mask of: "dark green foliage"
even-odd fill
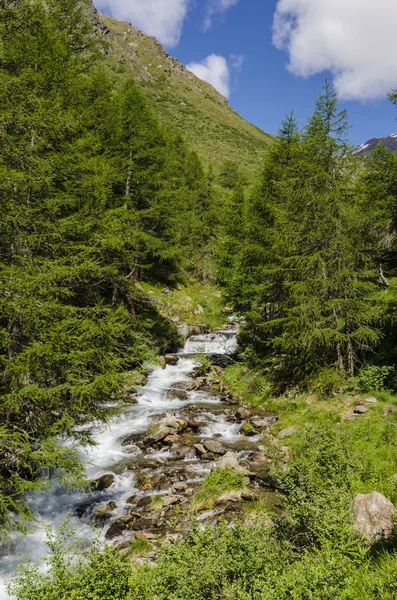
[[[60,467],[73,475],[80,471],[73,451],[58,448],[55,440],[69,435],[86,442],[73,427],[92,419],[104,420],[108,414],[99,406],[111,397],[118,397],[123,372],[137,368],[178,337],[174,326],[164,321],[136,283],[141,277],[171,283],[190,267],[193,248],[206,247],[210,233],[195,231],[196,240],[192,241],[192,233],[207,207],[199,205],[205,179],[198,160],[186,150],[183,140],[164,132],[136,85],[122,73],[114,74],[102,64],[100,48],[79,0],[23,1],[16,3],[8,1],[0,5],[0,367],[1,371],[0,521],[6,525],[8,510],[25,510],[23,492],[44,486],[39,477],[43,469]]]
[[[241,341],[246,347],[245,356],[265,360],[278,384],[287,385],[292,382],[308,381],[323,368],[333,367],[351,377],[367,349],[376,346],[381,336],[377,323],[381,314],[375,300],[377,276],[362,234],[364,217],[355,193],[356,163],[346,140],[348,128],[345,111],[338,112],[336,94],[327,83],[305,130],[300,133],[293,115],[288,116],[279,131],[279,138],[267,153],[261,178],[248,204],[246,215],[245,234],[239,255],[233,263],[239,274],[241,293],[237,293],[232,281],[228,288],[229,295],[236,307],[248,317]]]

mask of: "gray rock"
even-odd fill
[[[182,500],[183,499],[178,496],[169,496],[163,498],[163,507],[166,507],[180,503]]]
[[[227,451],[220,443],[215,440],[205,440],[203,443],[204,447],[210,452],[214,454],[221,455],[225,455]]]
[[[354,500],[353,511],[354,527],[357,532],[361,533],[369,544],[383,537],[388,537],[392,533],[393,527],[393,520],[396,514],[396,511],[392,503],[384,496],[376,491],[366,495],[363,494],[357,495]]]
[[[169,365],[173,366],[177,365],[179,361],[179,357],[176,355],[165,355],[164,359],[166,364]]]
[[[219,466],[223,468],[229,467],[236,471],[236,472],[249,477],[253,475],[250,471],[241,465],[239,463],[236,452],[229,451],[219,460]]]
[[[186,391],[179,389],[171,388],[167,393],[167,399],[170,400],[180,400],[184,401],[188,399],[188,395]]]
[[[151,432],[150,432],[146,439],[145,440],[146,443],[150,445],[155,443],[160,442],[166,438],[167,436],[172,435],[175,433],[175,429],[171,427],[161,426],[156,430]]]
[[[362,415],[368,412],[369,409],[367,407],[360,405],[358,406],[356,406],[354,410],[354,413],[358,415]]]
[[[270,425],[269,424],[268,420],[264,419],[259,420],[253,419],[252,421],[252,425],[257,428],[264,429],[262,428],[266,428]]]
[[[374,397],[369,397],[364,400],[368,403],[374,404],[377,403],[377,399]]]
[[[208,453],[205,447],[201,444],[196,444],[195,443],[194,448],[198,457],[200,457]]]
[[[238,422],[240,422],[249,419],[251,416],[251,412],[246,409],[247,408],[241,407],[235,412],[235,417]]]
[[[297,433],[297,431],[295,427],[289,427],[279,432],[278,437],[280,439],[284,439],[296,433]]]

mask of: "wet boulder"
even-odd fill
[[[115,482],[115,475],[113,474],[106,474],[91,482],[90,483],[90,487],[95,491],[103,491],[111,487]]]
[[[207,454],[207,451],[203,444],[199,443],[194,445],[194,450],[195,448],[196,453],[199,458]]]
[[[102,507],[98,508],[95,512],[92,517],[92,522],[96,525],[103,525],[111,519],[113,515],[112,516],[113,511],[117,508],[116,504],[114,502],[110,502]]]
[[[105,538],[109,540],[124,535],[128,531],[132,529],[138,518],[134,515],[127,515],[118,519],[113,523],[111,525],[105,534]]]
[[[240,429],[240,433],[244,436],[249,437],[253,437],[258,435],[258,431],[256,431],[252,424],[247,422],[248,423],[244,423]]]
[[[175,366],[178,364],[179,360],[179,356],[171,354],[167,355],[165,355],[164,358],[166,365]]]
[[[168,400],[179,400],[184,401],[188,400],[188,395],[186,391],[182,389],[175,388],[171,388],[167,393],[167,396],[166,396]]]
[[[247,409],[243,407],[239,407],[241,408],[238,408],[234,415],[236,420],[236,421],[241,422],[247,420],[251,417],[251,412]]]
[[[354,527],[357,532],[361,533],[369,544],[383,537],[388,538],[393,531],[394,521],[397,513],[392,503],[384,496],[376,491],[369,494],[360,494],[355,497],[353,507],[353,511]]]
[[[225,455],[227,451],[222,444],[215,440],[206,440],[202,442],[204,446],[207,451],[213,454],[220,455]]]

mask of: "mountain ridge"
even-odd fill
[[[359,156],[371,153],[377,146],[381,143],[392,152],[397,152],[397,133],[395,133],[379,138],[372,138],[359,146],[353,151],[354,156]]]
[[[106,36],[109,43],[107,62],[113,69],[121,68],[130,71],[139,87],[144,93],[161,122],[166,126],[181,133],[192,149],[196,151],[207,166],[212,165],[218,170],[223,163],[230,160],[239,163],[240,169],[247,174],[255,172],[261,164],[264,151],[274,138],[246,120],[230,107],[228,100],[209,84],[195,76],[177,59],[167,52],[157,39],[142,32],[131,24],[101,14],[91,5],[89,9],[90,18],[95,22],[97,31]]]

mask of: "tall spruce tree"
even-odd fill
[[[332,366],[341,372],[352,376],[362,351],[376,344],[380,334],[375,325],[377,311],[370,298],[376,288],[374,273],[368,273],[368,255],[363,251],[363,238],[360,232],[362,216],[354,196],[355,164],[347,140],[348,126],[346,112],[338,110],[336,94],[327,82],[310,120],[301,137],[297,133],[295,124],[291,116],[282,126],[279,140],[266,158],[264,174],[249,216],[248,241],[257,240],[255,267],[248,278],[251,299],[246,330],[247,343],[251,342],[260,356],[265,357],[274,365],[274,377],[286,382],[299,381],[315,374],[322,368]]]

